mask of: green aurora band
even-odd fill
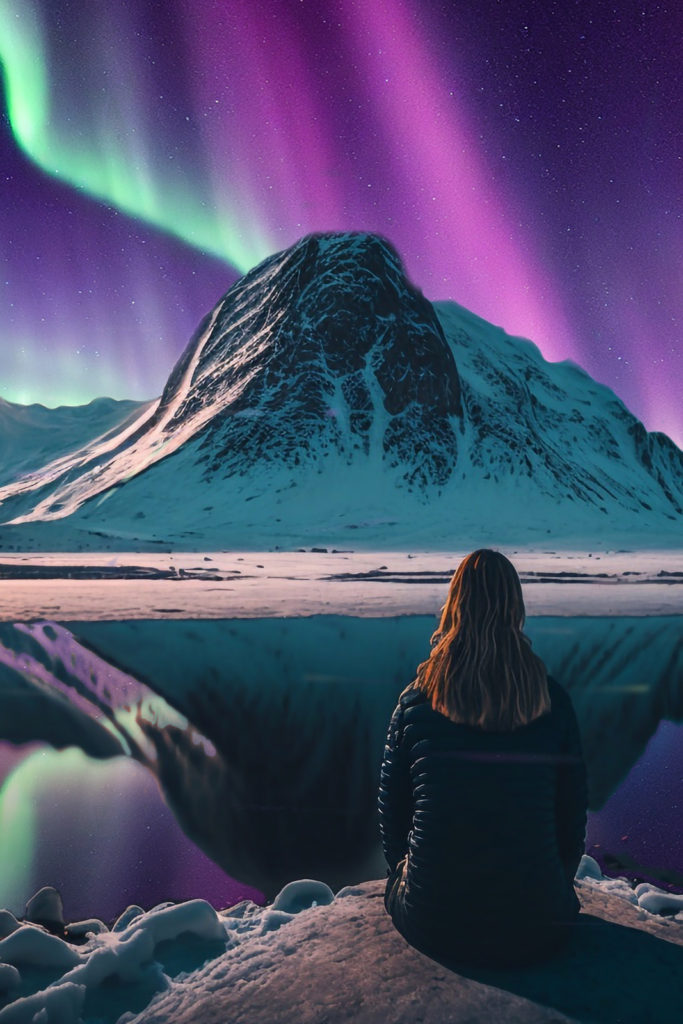
[[[151,141],[154,116],[141,117],[139,110],[144,87],[135,80],[135,68],[129,63],[124,77],[115,59],[125,41],[114,48],[94,39],[101,86],[87,97],[96,130],[86,130],[86,110],[57,109],[53,96],[60,91],[52,80],[50,54],[39,5],[31,0],[0,0],[0,60],[3,70],[8,115],[13,137],[23,153],[46,173],[131,216],[155,226],[205,252],[225,260],[243,274],[274,250],[250,209],[228,203],[224,196],[208,194],[191,167],[167,160],[174,170],[159,175],[159,147]],[[83,62],[93,62],[93,54],[82,53]]]
[[[35,785],[43,777],[41,755],[37,753],[29,756],[12,771],[0,787],[0,864],[2,868],[0,875],[0,907],[9,908],[16,913],[22,913],[25,900],[30,896],[33,856],[36,842]]]

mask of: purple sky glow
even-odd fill
[[[386,235],[400,251],[411,279],[432,299],[453,299],[512,333],[532,338],[548,359],[573,359],[617,393],[649,429],[661,429],[682,444],[680,302],[680,37],[683,14],[664,3],[527,2],[395,0],[370,5],[344,0],[195,1],[97,0],[82,6],[59,0],[0,0],[0,60],[3,64],[6,114],[0,155],[5,200],[0,207],[3,347],[0,356],[0,394],[9,400],[50,404],[85,402],[100,394],[140,399],[156,396],[193,329],[238,274],[312,230],[370,230]]]

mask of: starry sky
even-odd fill
[[[506,330],[535,340],[548,360],[572,359],[617,393],[650,430],[662,430],[683,445],[680,192],[681,83],[679,70],[683,9],[674,4],[592,0],[377,0],[164,0],[0,0],[0,59],[3,69],[0,231],[1,275],[0,395],[8,400],[56,405],[85,402],[99,395],[143,399],[157,395],[199,320],[242,272],[312,230],[365,230],[383,233],[398,248],[412,281],[431,299],[453,299]]]

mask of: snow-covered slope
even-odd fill
[[[587,537],[612,543],[624,536],[675,544],[683,519],[683,454],[664,434],[649,434],[614,395],[571,363],[548,364],[530,342],[514,339],[452,303],[433,306],[406,280],[397,254],[385,240],[366,234],[313,235],[265,261],[234,285],[203,322],[170,375],[164,394],[122,432],[0,489],[0,520],[24,526],[25,547],[97,546],[103,532],[138,548],[163,541],[187,548],[292,546],[309,541],[401,547],[417,543],[426,548],[467,540],[528,541],[547,533],[568,540]]]
[[[8,484],[25,474],[34,473],[42,467],[80,449],[92,439],[113,432],[117,435],[123,430],[129,418],[149,403],[98,398],[83,406],[62,406],[51,410],[40,404],[24,405],[8,402],[0,397],[0,485]]]

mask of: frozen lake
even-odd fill
[[[0,552],[0,621],[26,621],[32,619],[84,620],[265,618],[333,614],[375,617],[405,615],[436,615],[444,602],[450,577],[466,552],[386,552],[321,551],[314,549],[304,552],[254,552],[67,554]],[[520,572],[528,615],[683,615],[683,551],[618,551],[614,552],[538,551],[501,548]]]

